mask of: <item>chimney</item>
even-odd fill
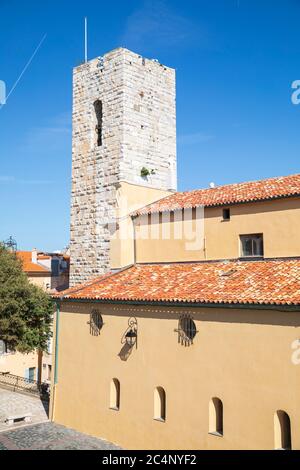
[[[33,248],[32,252],[32,256],[31,260],[32,258],[32,263],[37,264],[37,249],[35,248]]]

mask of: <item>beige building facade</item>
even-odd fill
[[[292,345],[300,336],[299,312],[267,309],[211,308],[117,305],[70,301],[62,303],[60,315],[57,384],[55,385],[52,418],[56,422],[114,442],[127,449],[273,449],[281,446],[275,440],[275,430],[274,419],[278,410],[283,410],[288,414],[291,424],[291,440],[293,449],[300,449],[300,433],[298,424],[300,417],[299,394],[300,383],[299,366],[292,362]],[[182,313],[191,315],[198,331],[191,346],[186,346],[178,341],[178,319]],[[121,340],[130,317],[136,317],[138,328],[137,348],[133,348],[128,358],[122,360],[120,353],[123,346]],[[96,308],[102,314],[104,325],[99,336],[91,336],[88,324],[91,311]],[[221,400],[223,408],[222,431],[218,433],[215,419],[209,415],[209,406],[213,397]],[[166,410],[164,420],[155,415],[155,391],[159,386],[165,391]],[[119,383],[119,406],[111,405],[113,379]],[[82,351],[78,356],[78,343]],[[77,357],[75,364],[71,357]]]
[[[300,434],[297,424],[300,418],[299,380],[300,352],[300,174],[296,175],[208,188],[187,192],[176,192],[175,74],[173,70],[123,49],[117,49],[74,70],[73,159],[71,217],[71,288],[55,295],[56,309],[54,328],[55,354],[50,416],[53,421],[113,442],[127,449],[300,449]]]
[[[204,260],[233,259],[243,257],[240,237],[249,234],[261,234],[263,238],[264,258],[300,256],[300,198],[284,198],[274,200],[225,206],[230,212],[230,219],[223,219],[224,207],[208,207],[197,213],[196,209],[191,210],[185,215],[184,210],[178,210],[174,212],[137,216],[133,222],[136,227],[136,263],[157,262],[196,261]]]

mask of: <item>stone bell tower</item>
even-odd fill
[[[116,189],[121,182],[164,190],[176,190],[176,121],[175,98],[175,71],[154,60],[148,60],[126,49],[119,48],[74,69],[73,80],[72,192],[71,205],[71,235],[70,250],[71,262],[70,283],[74,285],[106,272],[110,269],[110,235],[107,223],[110,218],[115,216],[114,212],[116,204]]]

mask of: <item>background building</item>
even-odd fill
[[[32,251],[17,251],[17,256],[22,262],[23,269],[30,281],[46,290],[55,290],[60,291],[69,287],[69,256],[62,253],[50,253],[40,252],[34,248]]]
[[[57,253],[44,253],[34,249],[31,251],[16,251],[17,257],[21,260],[23,269],[30,281],[47,291],[54,292],[62,290],[67,288],[69,283],[69,259],[68,255]],[[9,350],[3,341],[0,341],[0,372],[5,372],[32,380],[47,382],[51,382],[52,364],[52,338],[49,342],[48,351],[46,352],[37,351],[29,354],[22,354],[18,352],[13,352]]]

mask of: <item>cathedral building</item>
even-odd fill
[[[299,398],[300,374],[300,174],[177,193],[176,155],[175,71],[155,61],[149,60],[121,47],[76,68],[74,72],[72,199],[71,206],[71,287],[54,297],[56,303],[55,332],[55,359],[50,414],[53,421],[110,441],[129,449],[300,449],[300,402]]]

